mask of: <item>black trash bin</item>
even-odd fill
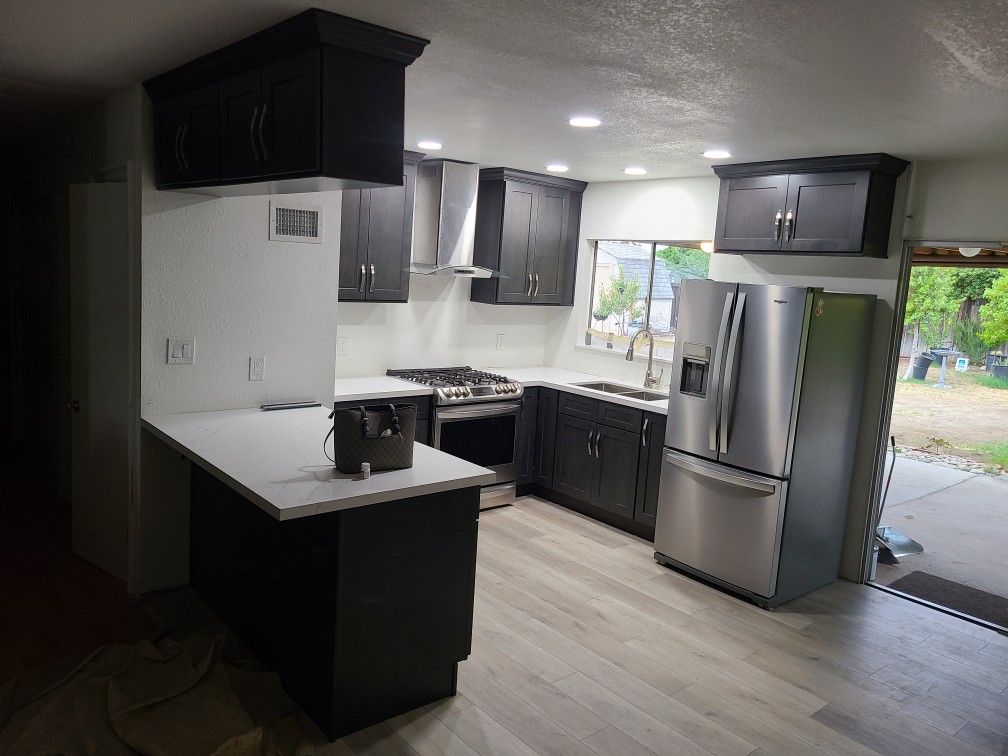
[[[913,378],[919,380],[924,380],[931,365],[935,361],[935,357],[931,353],[926,351],[919,354],[914,357],[911,363],[912,373]]]
[[[991,371],[992,377],[1008,381],[1008,363],[1000,364],[996,363],[992,365]]]

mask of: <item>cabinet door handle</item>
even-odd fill
[[[647,437],[649,421],[649,418],[644,418],[641,439],[641,444],[642,448],[647,448]]]
[[[533,274],[528,272],[528,284],[526,292],[526,296],[530,298],[532,294],[533,280]]]
[[[370,264],[370,280],[369,293],[373,293],[375,288],[375,268],[374,264]]]
[[[366,279],[367,279],[366,269],[365,265],[362,264],[360,268],[360,272],[358,288],[358,292],[363,294],[364,292]]]
[[[256,105],[253,111],[249,126],[249,137],[254,159],[257,163],[260,159],[259,154],[255,139],[255,129],[256,121],[259,109],[259,105]]]
[[[789,210],[786,216],[784,226],[784,239],[783,237],[784,244],[790,242],[794,235],[795,221],[794,212]]]
[[[535,284],[534,291],[532,296],[537,297],[539,292],[539,277],[537,272],[534,275]]]
[[[782,212],[778,210],[775,215],[773,226],[773,238],[774,242],[778,242],[781,240],[782,224],[783,217]]]
[[[182,131],[182,126],[180,124],[176,131],[176,135],[174,145],[174,151],[177,167],[179,172],[182,173],[182,165],[179,148],[179,143]]]
[[[184,124],[182,128],[181,134],[179,142],[181,159],[182,159],[183,169],[187,173],[190,167],[185,151],[185,141],[188,130],[188,124]]]
[[[264,140],[263,133],[264,122],[267,111],[267,104],[263,103],[262,109],[259,120],[258,131],[259,141],[261,148],[262,159],[267,160],[269,156]]]
[[[595,435],[595,455],[596,459],[600,459],[601,432],[597,431]]]
[[[593,443],[593,432],[589,430],[587,445],[587,449],[589,456],[593,455],[592,445]]]

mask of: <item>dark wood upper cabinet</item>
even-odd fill
[[[414,201],[417,165],[423,154],[406,151],[403,155],[403,172],[402,185],[377,189],[343,191],[342,196],[339,290],[339,301],[408,302]]]
[[[472,280],[471,300],[491,304],[572,305],[582,196],[587,183],[504,168],[481,169],[477,205],[474,264],[500,271],[501,277]]]
[[[166,186],[196,183],[216,180],[219,175],[219,140],[218,91],[216,85],[211,85],[182,93],[158,103],[154,108],[155,134],[155,170]]]
[[[143,83],[154,105],[156,154],[155,181],[158,188],[186,189],[213,195],[264,194],[399,186],[403,178],[403,133],[405,68],[421,54],[428,41],[325,11],[313,9]]]
[[[872,154],[714,166],[714,172],[721,180],[714,244],[718,252],[749,252],[886,256],[896,182],[909,163],[888,154]]]

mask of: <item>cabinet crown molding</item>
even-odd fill
[[[867,153],[863,154],[817,157],[719,165],[712,166],[715,174],[719,179],[782,174],[802,174],[827,172],[867,170],[897,177],[903,173],[910,162],[885,153]]]
[[[515,169],[500,167],[481,168],[479,175],[479,181],[485,181],[504,180],[519,181],[572,190],[578,192],[583,192],[589,186],[587,182],[551,175],[537,173]]]
[[[408,67],[421,54],[429,40],[316,8],[311,8],[281,22],[145,81],[143,87],[152,101],[157,102],[189,90],[212,83],[237,70],[255,68],[291,53],[312,47],[334,47],[379,59],[389,60]]]

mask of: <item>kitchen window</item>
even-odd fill
[[[699,242],[648,242],[601,240],[595,242],[592,296],[585,342],[588,346],[625,352],[632,337],[647,326],[655,336],[655,358],[671,360],[674,352],[674,338],[681,283],[686,278],[708,279],[710,254],[702,250]],[[637,347],[640,353],[645,353],[646,338]]]

